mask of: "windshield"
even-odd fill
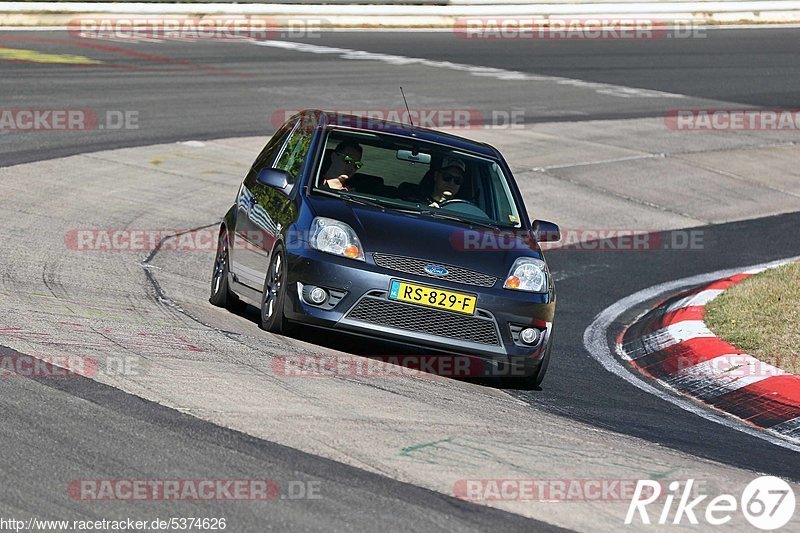
[[[471,223],[517,228],[521,226],[521,218],[505,175],[496,161],[469,153],[393,135],[332,130],[327,136],[324,155],[316,174],[315,188],[339,195],[346,199],[406,212],[413,212]]]

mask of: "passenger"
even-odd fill
[[[361,159],[363,151],[361,146],[354,141],[346,140],[338,144],[331,154],[331,159],[329,167],[323,177],[323,186],[335,190],[348,190],[345,182],[363,166]]]

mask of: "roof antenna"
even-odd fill
[[[408,114],[409,121],[411,124],[412,128],[415,128],[408,104],[405,96],[404,93],[402,86],[400,86],[401,94],[403,98]]]

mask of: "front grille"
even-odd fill
[[[373,259],[377,265],[384,268],[401,272],[413,274],[436,279],[440,279],[463,284],[484,287],[492,287],[496,282],[498,278],[492,276],[460,267],[432,262],[420,259],[377,253],[373,253]],[[444,276],[438,276],[427,273],[424,268],[430,265],[440,266],[448,269],[448,274]]]
[[[348,318],[368,323],[392,327],[399,329],[488,345],[499,345],[499,341],[496,326],[492,319],[473,316],[459,315],[451,312],[429,309],[419,306],[370,297],[365,297],[348,313]]]

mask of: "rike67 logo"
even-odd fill
[[[653,480],[639,480],[625,518],[625,525],[633,523],[637,515],[642,524],[656,523],[660,525],[689,523],[693,525],[699,524],[698,516],[711,526],[727,524],[739,510],[751,526],[761,530],[774,530],[785,526],[791,519],[795,510],[795,495],[790,485],[782,479],[771,476],[762,476],[752,481],[747,485],[738,499],[732,494],[722,494],[708,500],[709,495],[693,493],[694,480],[689,478],[682,489],[679,481],[673,481],[668,486],[669,492],[662,498],[662,484]],[[649,511],[658,511],[651,521]],[[648,509],[655,502],[659,503]]]

